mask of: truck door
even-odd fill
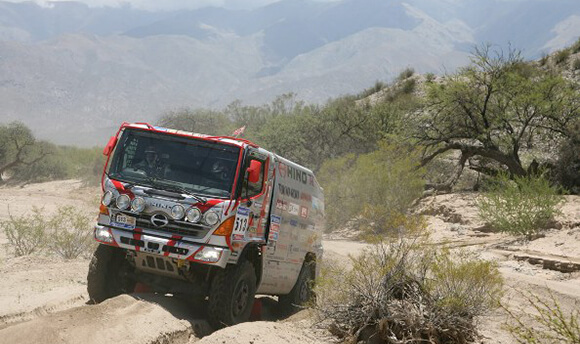
[[[240,245],[244,242],[256,242],[265,243],[270,209],[270,203],[273,184],[273,168],[268,154],[259,151],[258,149],[250,148],[245,162],[246,172],[252,166],[259,166],[260,171],[258,180],[251,181],[245,176],[241,191],[241,204],[238,208],[236,216],[236,221],[234,225],[233,238],[234,243]]]

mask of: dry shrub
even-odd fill
[[[568,313],[564,312],[552,293],[549,299],[545,299],[531,293],[525,293],[520,293],[535,312],[535,315],[521,309],[513,311],[503,304],[502,307],[507,311],[510,321],[506,326],[508,330],[519,343],[524,344],[580,344],[580,304],[576,303],[574,309]]]
[[[9,215],[9,219],[5,221],[0,222],[0,226],[4,231],[7,237],[9,244],[14,250],[15,256],[20,256],[29,255],[43,249],[46,244],[46,239],[45,230],[47,223],[41,209],[34,207],[30,215],[25,214],[18,216],[14,216],[8,211]]]
[[[477,337],[474,319],[495,307],[502,290],[502,278],[494,263],[480,260],[476,256],[464,252],[453,256],[449,250],[437,248],[422,239],[401,239],[395,242],[376,244],[356,258],[351,257],[352,268],[348,269],[336,264],[326,268],[317,284],[317,312],[322,321],[328,322],[331,332],[348,342],[371,340],[375,343],[469,343]]]
[[[15,256],[22,256],[45,250],[67,259],[72,259],[84,254],[90,255],[93,251],[90,247],[95,244],[92,239],[92,230],[90,217],[80,209],[72,206],[65,206],[59,208],[56,214],[51,217],[43,213],[43,209],[33,208],[31,215],[10,216],[8,220],[0,222],[0,227],[5,231],[10,245],[14,250]]]
[[[95,244],[92,238],[93,232],[89,216],[79,209],[71,206],[66,206],[58,209],[58,211],[52,218],[49,223],[50,227],[50,240],[47,245],[50,251],[66,259],[74,259],[85,253],[94,251],[90,247]]]

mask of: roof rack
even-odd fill
[[[212,139],[228,139],[242,142],[254,147],[259,147],[258,145],[249,140],[245,139],[228,136],[210,136],[205,138]]]
[[[245,143],[256,148],[260,146],[251,141],[246,139],[233,137],[231,136],[206,136],[202,138],[205,139],[217,140],[222,139],[228,139]],[[121,125],[123,126],[127,126],[132,124],[137,125],[143,125],[147,127],[148,129],[153,130],[157,130],[155,127],[146,122],[139,122],[129,123],[125,122]],[[191,132],[191,134],[197,134],[192,132]]]

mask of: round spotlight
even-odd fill
[[[208,225],[212,226],[218,223],[219,221],[219,216],[216,212],[212,211],[209,211],[205,213],[203,218],[205,223]]]
[[[187,211],[186,216],[187,221],[194,223],[199,222],[201,219],[202,215],[201,211],[197,208],[193,207],[194,208],[191,208]]]
[[[146,204],[145,200],[141,197],[136,197],[131,203],[131,210],[134,212],[138,213],[142,212],[145,208]]]
[[[102,204],[106,206],[109,206],[111,203],[113,199],[113,193],[110,191],[106,191],[102,197]]]
[[[123,194],[122,195],[118,196],[116,200],[116,206],[121,210],[126,210],[129,206],[131,202],[129,195]]]
[[[171,214],[174,219],[178,220],[183,218],[185,214],[185,209],[180,205],[174,205],[171,210]]]

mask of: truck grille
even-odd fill
[[[163,227],[157,227],[152,224],[150,220],[151,215],[138,215],[136,221],[136,226],[139,228],[148,229],[166,233],[177,234],[183,236],[189,236],[195,238],[202,238],[206,235],[210,228],[206,228],[200,225],[179,221],[175,221],[170,219],[168,224]]]

